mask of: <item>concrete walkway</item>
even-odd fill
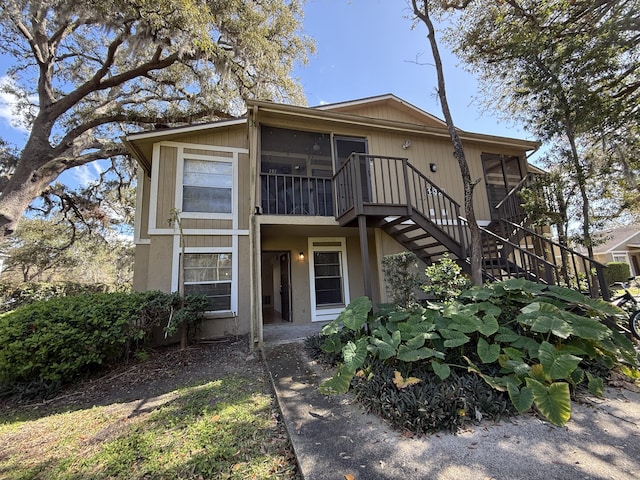
[[[606,400],[594,399],[591,404],[574,405],[572,419],[566,427],[555,427],[532,415],[524,415],[499,424],[485,423],[454,436],[446,433],[418,438],[409,438],[391,429],[379,418],[365,413],[348,395],[326,397],[318,393],[317,384],[331,374],[308,359],[300,342],[288,343],[282,339],[277,343],[265,344],[264,352],[275,390],[304,480],[344,480],[349,473],[357,480],[410,479],[467,480],[491,479],[502,480],[608,479],[623,480],[640,478],[640,394],[620,389],[610,389]]]

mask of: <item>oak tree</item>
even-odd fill
[[[300,33],[302,0],[91,0],[4,0],[0,5],[0,53],[12,56],[14,63],[2,88],[17,97],[17,112],[30,133],[13,166],[0,170],[0,238],[13,232],[21,215],[36,196],[40,195],[65,170],[94,161],[124,155],[125,151],[117,139],[120,135],[147,128],[226,118],[243,113],[245,99],[256,98],[285,102],[303,103],[301,88],[291,77],[294,64],[305,59],[313,44]]]

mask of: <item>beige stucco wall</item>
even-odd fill
[[[311,319],[310,281],[309,246],[309,237],[299,228],[284,225],[276,227],[263,225],[262,229],[266,228],[268,232],[261,241],[261,251],[266,252],[289,252],[291,260],[291,301],[292,322],[300,324],[309,323]],[[322,237],[346,237],[346,249],[350,299],[365,295],[365,291],[362,273],[362,262],[357,228],[343,228],[337,231],[335,227],[328,227],[324,233],[321,229],[314,229],[313,238]],[[369,265],[372,272],[373,298],[374,303],[378,303],[381,297],[377,287],[379,283],[375,248],[376,244],[373,230],[368,231]],[[302,262],[298,257],[298,252],[304,252],[305,258]],[[277,295],[277,286],[274,285],[273,293]],[[279,235],[273,234],[277,230],[281,231]],[[269,273],[261,272],[261,277]]]
[[[223,148],[218,150],[214,147],[228,147],[234,149],[245,149],[247,145],[246,124],[206,132],[160,137],[153,148],[154,175],[153,179],[146,173],[139,176],[142,186],[138,210],[140,216],[138,228],[139,232],[135,255],[134,289],[139,291],[148,290],[158,290],[168,292],[175,288],[177,272],[172,271],[178,260],[173,258],[179,251],[180,238],[177,230],[169,223],[175,203],[177,188],[181,188],[181,179],[176,177],[178,162],[178,149],[183,148],[186,155],[193,154],[229,158],[237,154],[237,208],[233,213],[238,216],[235,225],[232,219],[192,218],[182,218],[185,248],[205,252],[209,249],[232,249],[236,237],[238,249],[232,252],[238,264],[234,280],[237,286],[237,307],[233,313],[214,313],[208,314],[198,335],[206,338],[248,333],[250,329],[249,274],[249,246],[248,227],[251,210],[249,200],[250,184],[245,180],[249,175],[249,155],[245,152],[230,152]],[[152,192],[155,188],[156,201],[152,201]],[[156,213],[149,221],[150,211]],[[198,145],[205,145],[210,148],[198,148]]]

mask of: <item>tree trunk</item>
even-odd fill
[[[437,73],[438,85],[438,93],[450,138],[453,144],[454,150],[453,154],[458,162],[464,187],[464,211],[470,234],[469,252],[471,267],[471,280],[476,285],[481,285],[483,281],[482,272],[482,245],[481,232],[476,220],[473,202],[473,193],[476,182],[472,182],[470,171],[462,143],[455,126],[449,107],[446,92],[442,62],[435,36],[435,29],[430,17],[427,0],[423,1],[423,10],[418,9],[417,0],[412,0],[414,14],[424,22],[428,30],[428,38],[431,48]],[[467,247],[462,240],[463,247]]]
[[[41,112],[32,127],[32,132],[39,132],[38,135],[31,134],[21,154],[15,170],[0,193],[0,241],[6,236],[10,235],[15,231],[18,221],[32,201],[64,170],[49,169],[42,171],[43,167],[54,158],[53,149],[47,140],[51,129],[51,122],[45,118],[45,114]]]
[[[568,124],[567,129],[567,136],[571,149],[571,157],[576,173],[576,178],[581,196],[582,204],[582,212],[583,218],[582,227],[583,241],[589,257],[593,258],[594,254],[593,247],[593,243],[590,232],[590,203],[587,192],[586,179],[583,166],[581,165],[572,126]]]

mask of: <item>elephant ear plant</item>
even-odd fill
[[[604,382],[610,370],[616,370],[637,381],[640,376],[638,369],[638,355],[631,341],[619,333],[611,330],[600,321],[605,317],[620,315],[620,310],[603,301],[590,299],[575,291],[556,286],[543,286],[520,278],[468,289],[456,299],[445,304],[430,304],[426,307],[416,306],[410,310],[387,308],[372,315],[370,299],[363,297],[354,300],[337,319],[322,329],[322,348],[325,352],[341,354],[342,361],[333,377],[321,384],[320,389],[325,394],[345,393],[356,378],[358,382],[372,381],[376,365],[382,364],[398,372],[400,379],[421,371],[425,382],[445,382],[463,375],[471,375],[481,379],[494,390],[507,396],[515,409],[520,413],[533,408],[553,424],[563,425],[570,419],[572,396],[578,388],[585,387],[594,395],[603,395]],[[403,387],[403,392],[420,387],[419,381]],[[341,326],[353,334],[345,336]]]

